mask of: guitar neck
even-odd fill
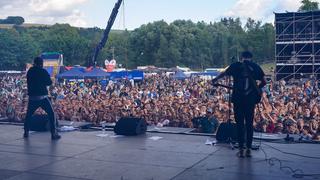
[[[213,86],[219,87],[223,87],[228,89],[232,89],[232,87],[230,86],[225,85],[221,84],[213,84]]]

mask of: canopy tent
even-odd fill
[[[130,72],[129,73],[128,79],[129,77],[129,79],[138,80],[143,80],[144,76],[144,72],[139,70],[134,70]]]
[[[111,80],[116,79],[121,79],[129,77],[128,76],[128,71],[120,71],[118,72],[111,72],[110,75],[110,79],[113,79]]]
[[[111,72],[110,75],[110,79],[121,79],[126,78],[136,80],[140,80],[144,79],[144,75],[143,71],[138,70],[134,70],[132,71],[127,71]]]
[[[182,80],[186,79],[187,77],[185,73],[181,71],[177,71],[175,75],[173,76],[175,79]]]
[[[204,72],[196,73],[192,73],[191,76],[211,76],[215,77],[219,75],[221,72],[217,71],[213,71],[209,72]]]
[[[110,73],[108,73],[103,70],[99,68],[93,68],[92,70],[85,73],[84,74],[84,78],[102,78],[109,77],[110,75]]]
[[[71,69],[75,70],[78,70],[84,73],[86,69],[86,67],[80,66],[76,65],[78,66],[74,66],[70,69],[73,70]]]
[[[77,68],[72,68],[72,69],[63,73],[57,75],[57,78],[62,79],[83,79],[84,77],[84,73],[81,69]]]

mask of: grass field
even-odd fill
[[[272,69],[274,70],[275,68],[275,63],[268,63],[264,64],[261,64],[261,66],[263,70],[266,74],[269,74]]]

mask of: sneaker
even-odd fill
[[[244,149],[240,149],[238,153],[238,157],[243,158],[245,157]]]
[[[246,157],[252,157],[251,152],[250,148],[249,150],[248,148],[246,151]]]
[[[58,140],[62,137],[60,135],[56,133],[57,134],[53,134],[51,137],[52,140]]]

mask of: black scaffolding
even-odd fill
[[[320,11],[312,11],[308,12],[295,12],[279,13],[275,13],[275,26],[276,30],[275,37],[276,43],[275,48],[276,70],[275,69],[276,80],[284,79],[285,80],[305,78],[315,78],[320,79]]]

